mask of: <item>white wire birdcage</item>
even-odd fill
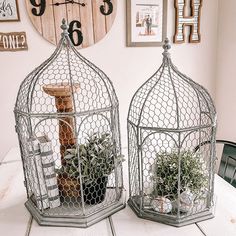
[[[15,106],[16,130],[18,134],[28,199],[26,203],[27,208],[40,225],[74,226],[86,227],[110,215],[124,207],[121,152],[118,100],[111,81],[101,70],[78,53],[70,41],[65,20],[63,20],[63,33],[59,44],[52,56],[27,76],[20,86]]]
[[[163,62],[157,72],[146,82],[140,87],[133,97],[130,105],[128,117],[129,168],[129,184],[130,194],[128,203],[139,217],[145,218],[177,226],[181,226],[213,217],[212,210],[214,204],[213,199],[213,191],[215,152],[216,112],[211,98],[208,92],[201,86],[180,72],[172,63],[169,52],[170,46],[167,38],[164,45]],[[209,143],[209,145],[201,145],[204,143]]]

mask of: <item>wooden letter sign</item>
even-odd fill
[[[185,11],[187,6],[186,5],[186,0],[175,0],[176,16],[176,26],[174,39],[174,43],[184,43],[185,41],[185,35],[184,30],[185,26],[189,26],[191,27],[189,41],[191,43],[199,43],[201,39],[200,32],[200,17],[202,2],[202,0],[190,0],[191,2],[191,14],[190,16],[186,16]]]
[[[0,32],[0,51],[17,51],[28,50],[28,47],[26,39],[26,33],[24,32],[16,32],[4,33]]]

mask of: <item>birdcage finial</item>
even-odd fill
[[[171,45],[169,40],[167,37],[164,41],[163,48],[164,49],[163,56],[166,57],[170,57],[169,49],[170,50],[171,49]]]
[[[65,17],[64,19],[63,17],[61,28],[63,31],[62,36],[66,36],[69,35],[68,30],[69,28],[67,24],[66,23]]]

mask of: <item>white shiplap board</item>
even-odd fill
[[[23,204],[26,200],[26,194],[25,189],[23,183],[23,174],[21,162],[14,163],[4,164],[0,166],[0,235],[13,236],[25,236],[28,225],[30,219],[30,215]]]
[[[220,177],[217,175],[215,175],[215,193],[216,197],[215,218],[213,218],[213,219],[198,223],[198,224],[207,236],[236,236],[236,189]]]
[[[13,236],[25,236],[28,228],[30,226],[29,236],[50,236],[54,235],[59,236],[63,235],[70,236],[112,236],[109,220],[106,219],[86,229],[59,227],[40,227],[33,219],[32,226],[30,219],[31,219],[30,215],[24,206],[24,202],[26,201],[26,193],[23,184],[23,175],[22,166],[20,161],[19,151],[17,148],[13,148],[5,157],[2,165],[0,165],[0,235]],[[128,206],[123,210],[113,215],[112,218],[116,234],[116,236],[157,236],[162,235],[169,236],[200,236],[205,235],[210,236],[236,236],[236,189],[216,175],[215,188],[217,199],[216,205],[215,218],[213,219],[198,223],[198,225],[204,233],[203,234],[196,224],[178,228],[159,223],[141,219],[136,216]],[[125,185],[127,188],[127,161],[124,164],[124,177]]]
[[[17,161],[21,161],[20,151],[18,147],[13,147],[15,148],[10,149],[6,156],[0,161],[2,163],[9,163]]]
[[[174,227],[159,223],[141,219],[136,216],[129,207],[128,205],[125,209],[119,212],[112,217],[114,225],[114,226],[117,236],[157,236],[161,235],[166,236],[191,236],[201,236],[203,235],[199,229],[195,224],[179,228]]]
[[[56,227],[45,227],[39,226],[34,220],[30,232],[30,236],[78,236],[112,236],[112,235],[108,219],[106,219],[90,227],[85,229],[81,228],[76,228]]]
[[[86,229],[75,228],[57,227],[40,227],[33,219],[32,226],[30,218],[31,219],[30,215],[24,205],[26,198],[26,193],[25,188],[23,184],[24,179],[22,165],[20,159],[20,154],[18,148],[12,148],[8,153],[0,166],[0,235],[13,236],[25,236],[28,228],[30,234],[28,235],[41,236],[53,235],[62,236],[66,235],[69,236],[77,235],[82,236],[90,236],[94,235],[101,236],[110,236],[112,235],[108,219],[106,219]]]

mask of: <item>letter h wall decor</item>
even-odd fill
[[[184,43],[185,41],[185,34],[184,29],[185,31],[186,26],[190,26],[190,31],[189,42],[192,43],[198,43],[201,41],[200,28],[201,9],[202,5],[202,0],[190,0],[190,4],[191,12],[189,16],[186,15],[187,4],[187,0],[175,0],[176,16],[176,25],[174,39],[174,43]]]

